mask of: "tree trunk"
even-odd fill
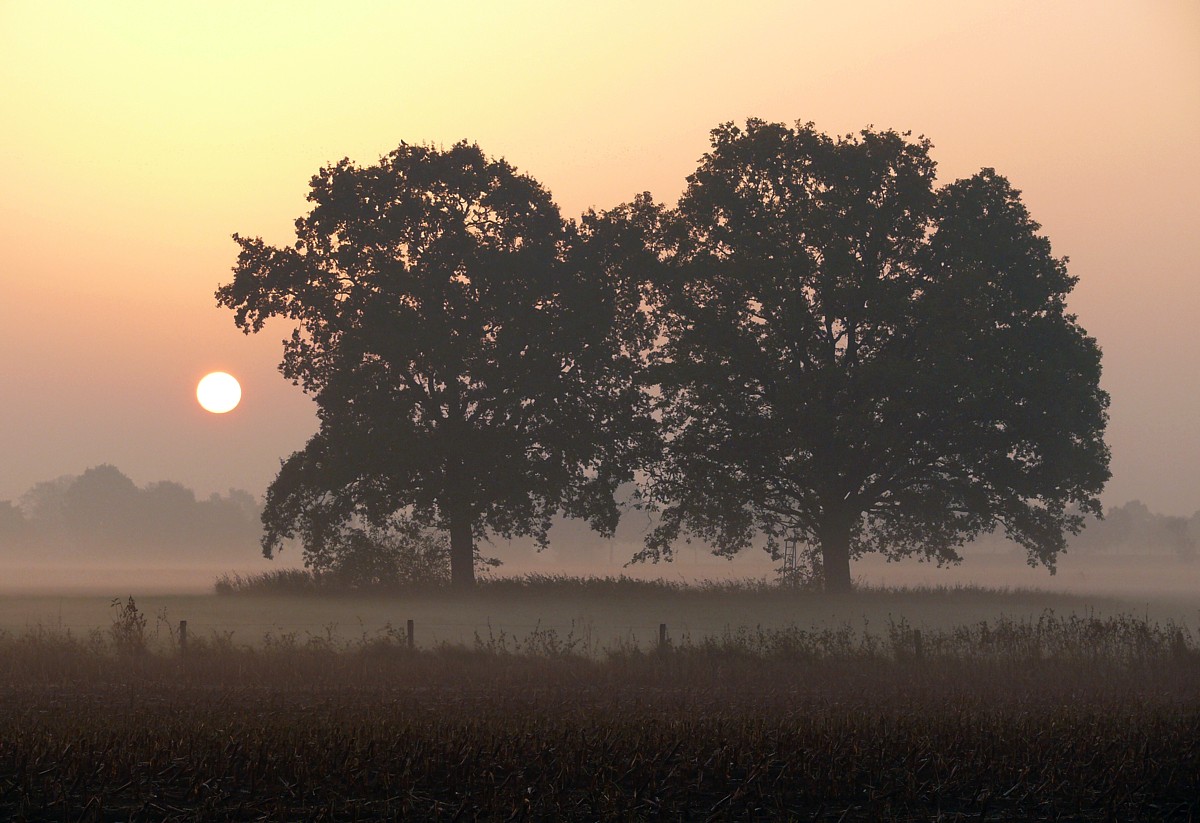
[[[471,518],[467,513],[460,511],[451,515],[449,524],[450,540],[451,584],[454,588],[466,590],[473,589],[475,584],[474,565],[474,557],[475,551]]]
[[[844,518],[830,518],[821,529],[820,538],[825,592],[831,593],[849,593],[852,589],[850,571],[850,521]]]

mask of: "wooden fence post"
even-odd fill
[[[406,629],[407,649],[413,649],[415,644],[414,637],[414,619],[408,619],[406,625]]]
[[[914,655],[917,660],[920,660],[923,656],[923,638],[920,630],[914,630],[913,638],[914,640]]]
[[[668,647],[667,632],[667,623],[660,623],[659,628],[659,652],[666,652]]]
[[[181,654],[186,654],[188,645],[187,620],[180,620],[179,625],[179,632],[178,636],[179,640],[179,648]]]

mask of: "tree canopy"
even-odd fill
[[[676,209],[664,214],[657,250],[665,263],[656,296],[664,340],[651,365],[666,441],[661,458],[650,466],[650,493],[663,506],[662,521],[641,556],[662,559],[681,535],[698,535],[726,554],[738,551],[762,534],[773,549],[789,534],[803,540],[831,590],[850,588],[850,558],[869,551],[953,562],[963,541],[998,528],[1026,548],[1030,563],[1050,566],[1086,513],[1100,513],[1097,496],[1109,476],[1105,430],[1109,397],[1099,388],[1100,350],[1065,307],[1075,281],[1007,180],[990,169],[937,188],[929,141],[885,130],[832,138],[803,123],[794,127],[755,120],[720,126]]]
[[[610,533],[620,516],[612,492],[632,477],[649,423],[646,399],[635,380],[650,334],[633,265],[644,250],[628,209],[566,222],[542,185],[464,141],[448,149],[403,144],[374,166],[358,166],[347,159],[323,169],[311,180],[310,213],[296,221],[296,241],[276,248],[257,238],[234,236],[241,249],[231,282],[217,289],[218,304],[234,310],[237,325],[250,334],[275,316],[292,324],[280,371],[316,399],[321,427],[304,448],[287,459],[266,494],[264,547],[268,557],[285,539],[299,535],[310,553],[367,526],[432,527],[449,532],[452,580],[459,585],[473,582],[475,541],[486,535],[532,535],[544,541],[552,515],[559,510]]]
[[[21,497],[19,507],[0,500],[0,548],[77,555],[99,553],[125,556],[179,558],[220,557],[226,559],[255,544],[259,531],[259,504],[244,490],[231,489],[224,495],[214,493],[206,499],[197,499],[193,490],[173,481],[158,481],[140,487],[113,465],[104,464],[89,468],[79,475],[68,475],[36,484]]]

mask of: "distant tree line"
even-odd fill
[[[16,501],[0,501],[0,552],[23,556],[32,546],[75,555],[104,553],[149,559],[236,560],[255,550],[261,537],[261,506],[250,493],[236,489],[199,500],[190,489],[171,481],[153,482],[141,488],[112,465],[100,465],[77,476],[70,475],[37,484]],[[319,577],[341,585],[366,587],[449,581],[449,548],[445,540],[427,531],[367,528],[346,529],[344,540],[326,545],[323,552],[307,554],[308,567]],[[1156,513],[1139,500],[1108,508],[1103,519],[1088,517],[1082,531],[1068,540],[1071,552],[1133,556],[1161,553],[1194,562],[1200,547],[1200,509],[1189,518]],[[554,527],[558,545],[583,559],[597,560],[612,549],[610,542],[577,520],[555,518]],[[987,549],[1018,548],[997,534],[980,537],[978,545]],[[660,519],[648,512],[634,533],[651,531]],[[627,507],[631,506],[628,487],[618,497]],[[497,565],[495,559],[479,558],[480,565]]]
[[[1156,552],[1170,553],[1187,560],[1194,560],[1200,547],[1200,509],[1189,518],[1152,512],[1142,501],[1134,500],[1120,506],[1110,507],[1103,520],[1089,519],[1083,531],[1069,542],[1073,550],[1122,554],[1142,554]]]
[[[261,538],[261,505],[250,493],[236,489],[199,500],[191,489],[172,481],[152,482],[140,488],[113,465],[103,464],[80,473],[33,485],[18,501],[0,501],[0,551],[23,552],[33,548],[59,556],[107,556],[117,558],[183,559],[201,561],[243,557]]]
[[[1068,539],[1068,547],[1071,552],[1090,555],[1103,554],[1121,556],[1171,555],[1186,561],[1196,560],[1200,546],[1200,509],[1189,517],[1168,515],[1152,511],[1147,505],[1137,499],[1108,509],[1102,518],[1090,514],[1084,519],[1081,531]],[[1016,551],[1019,547],[1004,538],[1001,532],[981,536],[975,542],[976,547],[991,552]]]
[[[364,536],[436,529],[447,538],[453,584],[471,586],[481,538],[530,536],[544,545],[553,517],[576,518],[611,537],[621,516],[617,488],[635,483],[639,505],[657,514],[638,559],[669,560],[681,541],[697,539],[727,557],[751,546],[805,545],[802,557],[830,590],[850,589],[850,561],[868,552],[954,563],[963,544],[998,530],[1048,568],[1098,504],[1110,470],[1100,349],[1065,306],[1075,282],[1010,183],[991,168],[939,187],[928,140],[886,130],[831,137],[813,128],[752,120],[720,125],[677,205],[668,208],[644,193],[613,209],[566,220],[542,184],[465,142],[446,148],[403,144],[372,166],[342,160],[320,170],[310,181],[311,212],[296,221],[296,241],[283,247],[241,235],[233,278],[215,293],[246,334],[278,317],[293,327],[279,369],[319,405],[320,430],[286,461],[266,493],[263,550],[267,556],[295,537],[312,566],[363,546]]]

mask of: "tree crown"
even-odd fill
[[[668,264],[657,299],[666,342],[653,358],[668,446],[653,472],[654,494],[665,507],[663,524],[649,542],[644,557],[666,556],[679,534],[697,534],[727,553],[742,549],[760,532],[772,542],[793,531],[817,547],[834,531],[850,529],[851,551],[882,550],[895,556],[918,553],[940,561],[957,559],[956,545],[998,526],[1029,549],[1031,559],[1049,564],[1064,544],[1063,532],[1078,530],[1079,512],[1098,511],[1097,495],[1108,476],[1108,452],[1103,440],[1108,396],[1099,388],[1100,350],[1064,307],[1074,281],[1007,180],[990,169],[938,189],[928,140],[884,130],[830,139],[807,124],[791,127],[751,119],[744,127],[722,125],[669,220],[660,251]]]

